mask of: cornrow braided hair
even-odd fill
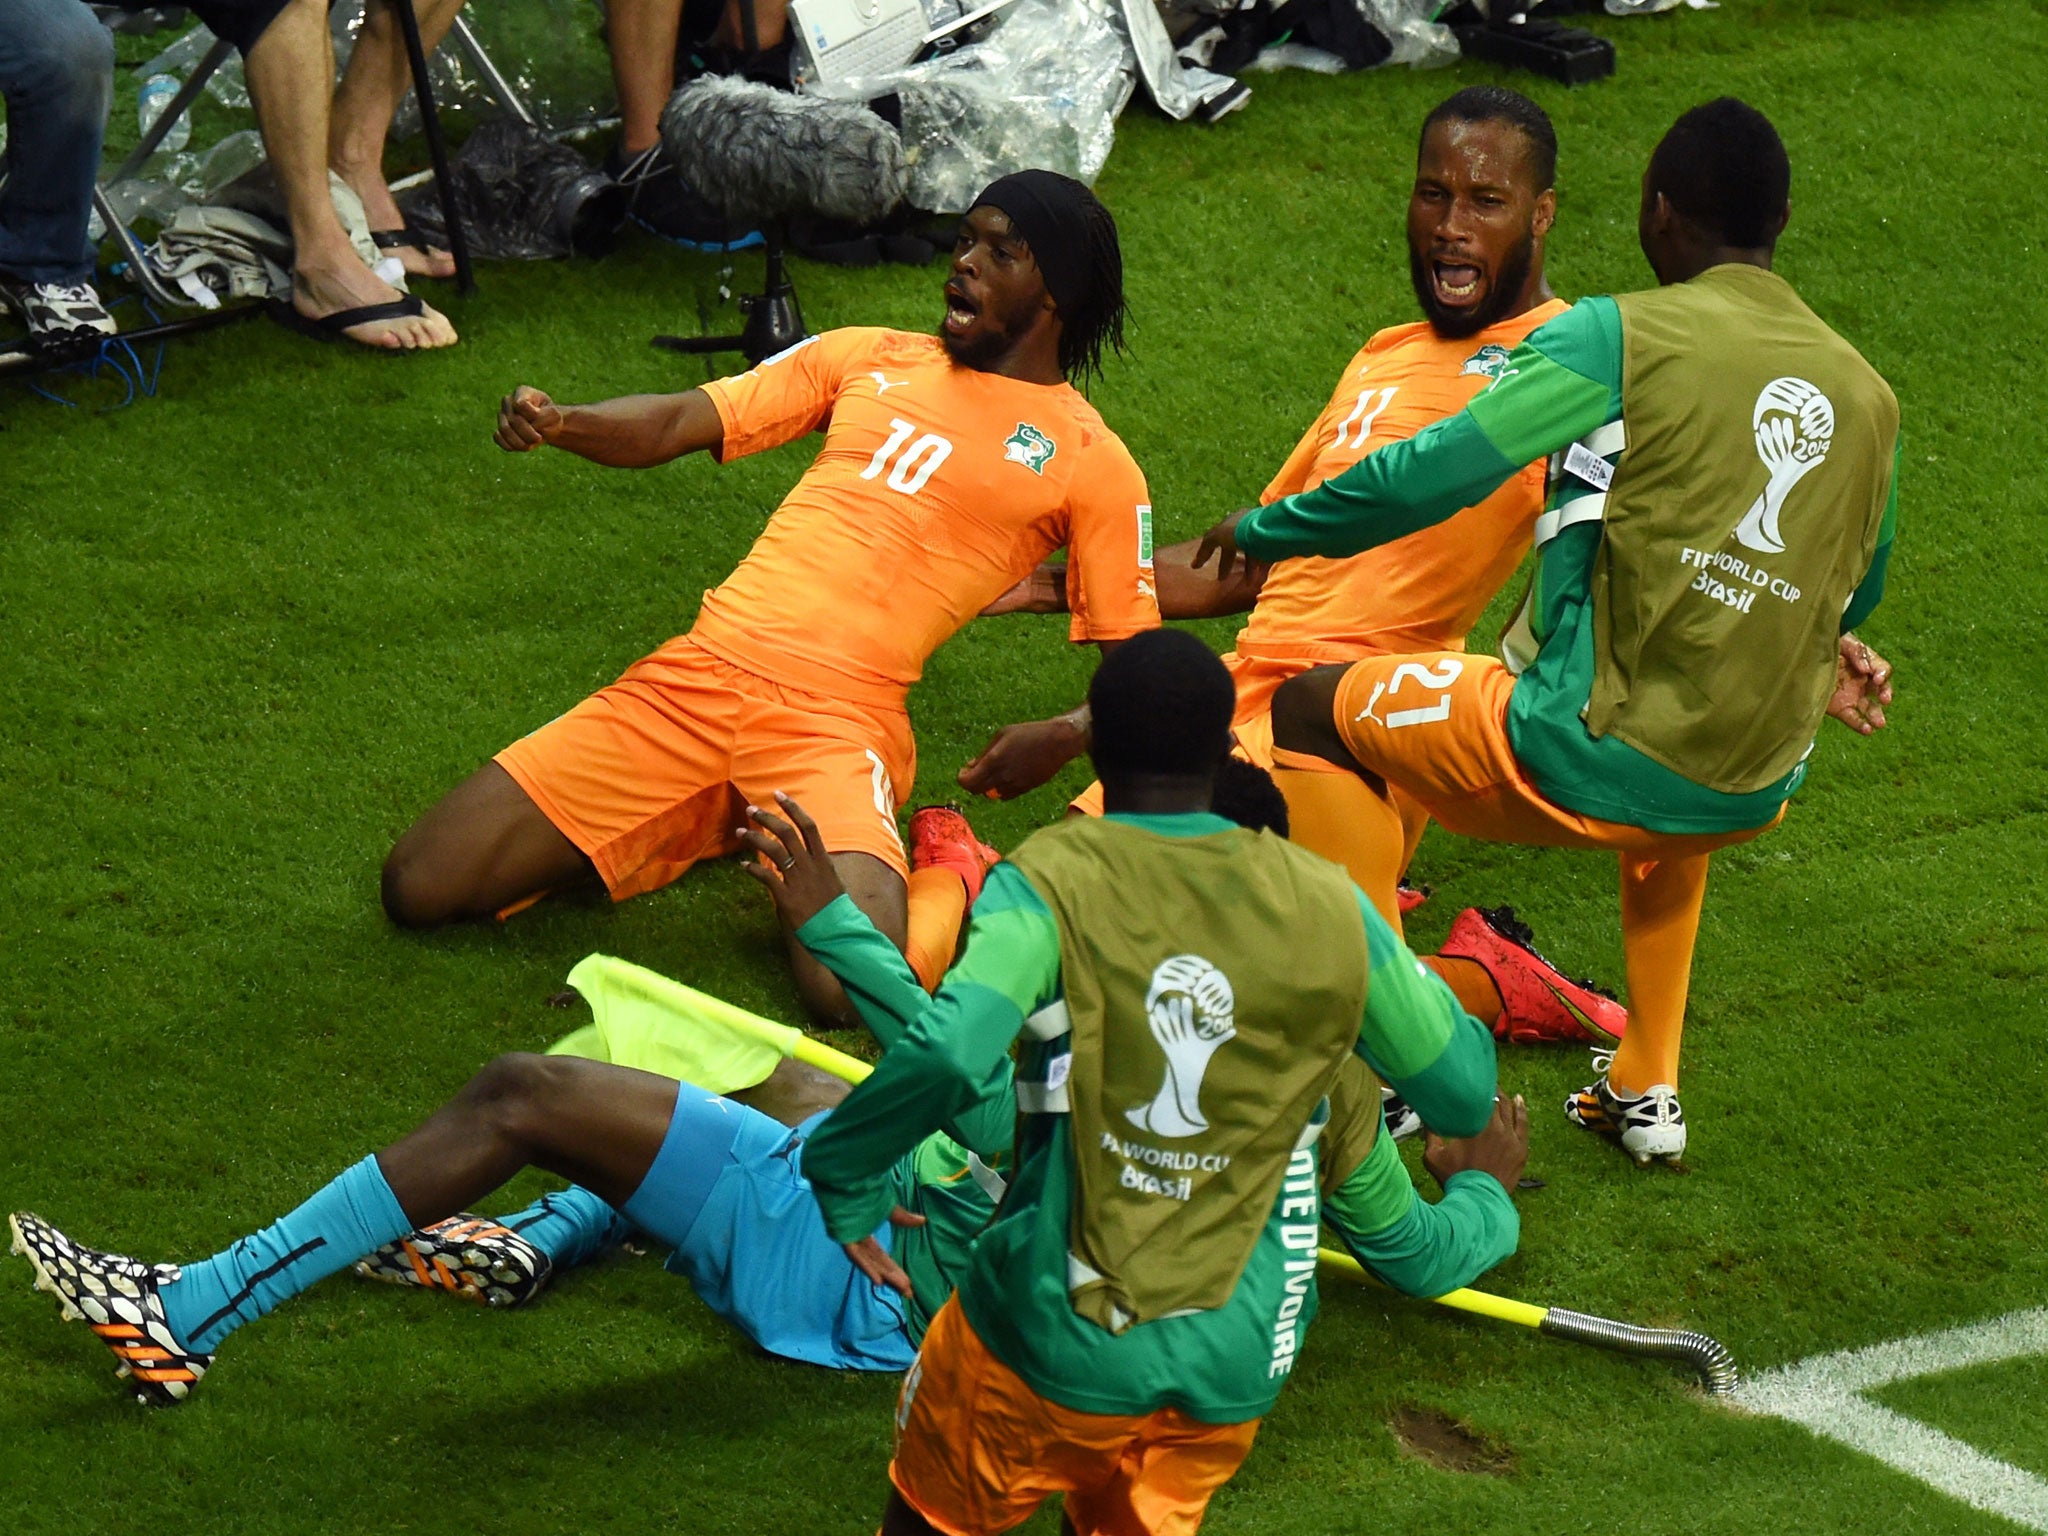
[[[1084,386],[1091,376],[1099,377],[1105,354],[1126,352],[1124,330],[1128,315],[1119,238],[1113,217],[1102,203],[1091,194],[1084,192],[1085,259],[1091,274],[1087,298],[1072,315],[1062,315],[1062,332],[1059,344],[1058,365],[1071,382]]]

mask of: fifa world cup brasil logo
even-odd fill
[[[1208,960],[1188,953],[1167,959],[1155,969],[1147,995],[1146,1008],[1151,1031],[1166,1056],[1165,1078],[1152,1101],[1126,1110],[1127,1119],[1139,1128],[1169,1138],[1193,1136],[1210,1128],[1198,1105],[1203,1078],[1215,1052],[1234,1035],[1234,993],[1226,976]]]
[[[1762,553],[1779,553],[1786,549],[1778,527],[1781,508],[1791,489],[1826,458],[1835,430],[1835,417],[1830,400],[1812,383],[1793,377],[1780,377],[1765,386],[1754,405],[1753,422],[1756,448],[1769,474],[1765,489],[1738,524],[1735,537],[1747,548]]]

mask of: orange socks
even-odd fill
[[[1483,965],[1471,959],[1424,956],[1420,962],[1436,973],[1450,988],[1464,1010],[1492,1029],[1504,1011],[1504,1003],[1500,992]]]
[[[1624,853],[1621,857],[1621,913],[1629,998],[1629,1023],[1607,1073],[1609,1085],[1619,1095],[1640,1094],[1657,1083],[1677,1088],[1680,1048],[1693,954],[1704,896],[1709,858],[1702,854],[1656,860]]]
[[[908,904],[906,957],[926,992],[935,992],[953,961],[967,907],[966,884],[954,870],[935,867],[912,871],[908,878]]]
[[[1402,930],[1395,888],[1406,864],[1407,838],[1401,815],[1392,801],[1368,787],[1358,776],[1312,756],[1276,748],[1272,775],[1288,804],[1291,840],[1344,866],[1398,935]]]

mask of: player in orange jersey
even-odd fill
[[[1405,439],[1459,410],[1500,375],[1512,350],[1534,329],[1565,310],[1544,279],[1544,248],[1555,214],[1556,133],[1541,107],[1512,90],[1484,85],[1460,90],[1432,111],[1422,125],[1407,228],[1412,283],[1426,319],[1381,330],[1349,361],[1324,409],[1261,494],[1262,505],[1311,488],[1349,468],[1382,444]],[[1393,653],[1463,649],[1471,627],[1529,550],[1546,489],[1544,464],[1530,465],[1484,500],[1435,527],[1350,559],[1283,559],[1259,577],[1246,569],[1221,581],[1193,567],[1198,539],[1162,549],[1157,556],[1158,602],[1168,620],[1251,612],[1225,662],[1238,686],[1234,732],[1240,754],[1275,773],[1287,796],[1296,840],[1341,862],[1352,863],[1357,840],[1347,836],[1346,797],[1357,788],[1319,760],[1273,754],[1271,698],[1284,681],[1313,667]],[[1626,1015],[1612,1000],[1556,971],[1529,947],[1529,931],[1507,911],[1470,909],[1457,917],[1437,965],[1469,1011],[1514,1038],[1585,1038],[1581,1012],[1602,1030],[1622,1028]],[[1058,611],[1065,608],[1063,568],[1044,565],[988,611]],[[1404,801],[1404,870],[1427,821],[1419,807]],[[1100,813],[1100,786],[1091,786],[1074,803],[1083,813]],[[1352,869],[1368,893],[1392,886]],[[1399,931],[1401,912],[1383,913]]]
[[[1065,545],[1076,569],[1071,638],[1108,647],[1158,623],[1144,534],[1150,516],[1145,482],[1130,453],[1070,381],[1121,344],[1122,269],[1114,222],[1084,186],[1050,172],[1028,171],[992,183],[959,226],[938,336],[849,328],[809,339],[744,374],[683,393],[566,407],[527,387],[503,401],[495,440],[509,452],[553,445],[605,465],[645,468],[703,450],[720,462],[824,431],[821,451],[736,570],[704,598],[694,626],[558,719],[511,745],[448,794],[399,839],[383,868],[383,902],[394,921],[411,928],[491,915],[542,893],[600,878],[616,900],[660,887],[701,859],[735,853],[746,806],[784,790],[811,809],[850,895],[931,984],[950,965],[959,920],[982,866],[910,872],[896,820],[916,767],[905,696],[938,645],[1051,551]],[[978,762],[990,789],[1021,793],[1083,749],[1063,728],[1009,727]],[[808,1004],[824,1018],[852,1019],[840,985],[792,941],[791,957]]]

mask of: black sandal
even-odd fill
[[[423,256],[430,257],[434,248],[428,236],[417,226],[409,222],[396,229],[369,231],[370,240],[377,249],[387,251],[410,247],[418,249]]]
[[[395,300],[343,310],[316,319],[302,314],[288,300],[273,300],[268,311],[271,318],[286,328],[322,341],[346,341],[373,352],[404,352],[422,349],[381,347],[354,340],[343,333],[358,325],[387,320],[418,317],[424,314],[425,306],[418,296],[408,293]]]

